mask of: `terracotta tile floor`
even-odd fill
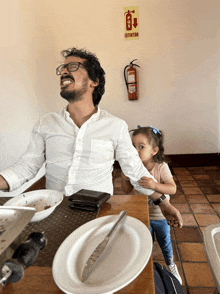
[[[177,187],[177,191],[175,195],[171,196],[171,202],[182,214],[184,225],[182,229],[171,229],[171,238],[173,246],[174,258],[183,281],[183,288],[186,294],[210,294],[214,292],[215,288],[215,284],[204,252],[202,233],[204,228],[209,225],[220,222],[220,167],[216,166],[203,167],[171,168]],[[126,194],[121,190],[121,184],[120,169],[114,171],[114,195]],[[164,265],[164,259],[157,242],[155,242],[153,248],[153,260],[158,262]]]

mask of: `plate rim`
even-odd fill
[[[67,268],[67,259],[68,253],[73,247],[75,243],[71,243],[71,239],[73,239],[77,237],[81,231],[85,231],[81,234],[84,235],[86,230],[92,229],[92,224],[96,227],[100,225],[104,222],[106,226],[105,220],[109,219],[111,224],[119,215],[108,215],[106,216],[100,217],[92,220],[86,223],[75,230],[64,240],[57,250],[53,260],[52,267],[52,272],[53,278],[55,282],[60,289],[66,293],[71,294],[83,294],[83,292],[79,291],[72,292],[72,289],[66,289],[64,281],[63,284],[61,279],[59,279],[59,274],[56,269],[59,268],[59,258],[62,254],[61,252],[67,247],[66,254],[66,258],[63,258],[63,261],[65,261],[65,265]],[[101,290],[101,286],[90,287],[91,294],[103,294],[112,293],[119,290],[123,288],[132,282],[143,270],[147,264],[149,260],[152,253],[153,244],[149,241],[148,248],[149,250],[147,251],[145,260],[138,269],[131,279],[127,279],[126,282],[121,285],[117,285],[117,287],[108,287],[105,292],[98,292],[97,291]],[[147,235],[146,239],[150,238],[151,242],[151,234],[149,228],[141,221],[135,217],[127,216],[128,221],[128,225],[132,226],[132,220],[135,220],[136,224],[144,227]],[[70,242],[72,246],[67,246]],[[90,288],[87,286],[87,290]],[[84,287],[83,291],[86,290]],[[58,262],[58,267],[57,265]]]
[[[19,200],[24,198],[22,198],[23,195],[32,194],[45,193],[45,195],[42,196],[43,197],[47,196],[46,194],[49,193],[50,192],[55,193],[53,192],[60,194],[61,197],[62,195],[60,202],[52,207],[56,207],[59,203],[60,204],[64,198],[64,196],[62,192],[55,190],[45,189],[41,189],[43,190],[35,190],[23,193],[22,193],[19,195],[13,197],[3,204],[3,206],[17,206],[15,204],[11,205],[10,202],[14,200],[15,198]],[[20,206],[23,207],[28,207],[26,206]],[[43,212],[41,211],[42,212],[37,212],[39,213]],[[9,202],[9,205],[8,204]]]
[[[23,195],[29,195],[33,194],[33,197],[35,196],[34,194],[40,194],[38,193],[46,194],[42,196],[42,198],[47,197],[48,197],[47,193],[56,193],[58,198],[58,196],[61,196],[60,201],[46,210],[43,210],[35,213],[35,214],[31,220],[31,222],[35,222],[36,219],[40,218],[43,213],[44,215],[46,211],[47,213],[51,212],[52,213],[58,205],[62,202],[64,198],[64,194],[61,192],[56,190],[48,189],[38,189],[40,190],[35,190],[22,193],[16,196],[12,197],[6,202],[1,206],[14,207],[29,208],[31,207],[25,206],[19,206],[14,203],[13,202],[13,201],[16,197],[17,201],[20,201],[22,198],[23,200]],[[35,207],[34,209],[36,210]],[[11,203],[12,202],[12,205]]]

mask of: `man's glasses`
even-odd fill
[[[78,62],[71,62],[67,64],[63,64],[56,68],[56,73],[57,75],[61,75],[61,74],[63,70],[63,69],[68,68],[66,69],[70,72],[74,72],[78,70],[80,65],[81,65],[85,68],[86,68],[82,63]]]

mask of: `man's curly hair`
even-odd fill
[[[95,87],[95,88],[93,92],[93,100],[94,106],[98,105],[105,91],[105,73],[99,62],[98,58],[93,54],[91,52],[87,51],[84,49],[78,49],[74,47],[66,50],[62,50],[61,54],[65,59],[70,56],[74,56],[79,57],[86,60],[84,64],[87,70],[89,78],[96,83],[98,79],[99,84]]]

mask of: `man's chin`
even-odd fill
[[[74,99],[74,95],[75,97],[74,93],[69,92],[63,89],[61,89],[60,93],[61,97],[68,101],[69,102],[73,101]]]
[[[82,100],[82,99],[81,95],[77,95],[79,94],[74,92],[76,91],[72,91],[70,92],[66,90],[61,90],[60,94],[62,98],[63,98],[69,102],[74,102]]]

